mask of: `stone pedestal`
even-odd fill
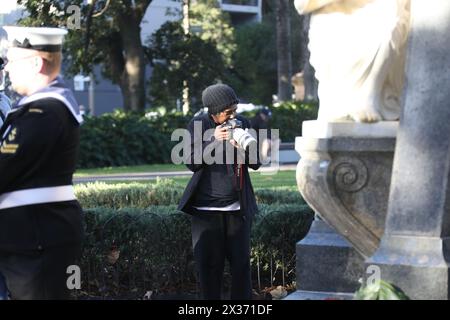
[[[296,139],[296,150],[302,156],[297,168],[297,183],[302,196],[324,221],[316,220],[307,237],[297,244],[297,292],[288,298],[293,299],[352,299],[354,293],[360,286],[358,280],[364,276],[364,260],[373,254],[378,247],[384,229],[394,149],[398,122],[386,122],[375,124],[366,124],[349,122],[331,123],[316,121],[308,121],[303,124],[303,137]]]
[[[447,70],[450,66],[450,32],[450,2],[446,0],[435,0],[431,1],[411,0],[412,24],[406,71],[407,87],[405,93],[404,109],[399,125],[387,219],[385,231],[380,247],[366,263],[378,265],[381,270],[381,278],[398,286],[412,299],[449,299],[450,245],[450,74]]]
[[[316,218],[307,237],[298,243],[296,249],[297,262],[296,263],[296,271],[297,291],[287,297],[287,300],[304,300],[309,299],[313,300],[334,299],[352,299],[354,293],[360,286],[359,279],[363,277],[364,269],[364,259],[343,237],[336,233],[333,229],[320,219]]]
[[[393,154],[395,146],[396,122],[386,122],[375,124],[349,123],[325,123],[318,121],[308,121],[303,123],[303,136],[296,139],[296,149],[301,157],[297,169],[297,181],[298,187],[303,197],[312,208],[330,225],[353,245],[363,256],[368,257],[372,255],[378,247],[384,228],[389,192]]]

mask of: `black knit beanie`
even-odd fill
[[[204,107],[207,107],[210,114],[217,114],[234,105],[239,103],[239,100],[234,91],[231,87],[225,84],[216,84],[208,87],[203,91],[202,96],[202,100]]]

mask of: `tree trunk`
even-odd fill
[[[190,5],[189,0],[183,0],[183,26],[184,34],[187,35],[189,34],[190,30],[189,9]],[[182,93],[183,105],[182,109],[184,115],[187,115],[189,111],[190,107],[189,94],[189,88],[187,80],[183,80],[183,95]]]
[[[290,38],[291,34],[289,0],[278,0],[276,3],[276,14],[277,36],[277,52],[278,74],[278,101],[286,101],[292,99],[292,83],[291,85],[292,69],[291,42]]]
[[[303,18],[303,38],[304,40],[303,45],[304,45],[303,49],[305,60],[303,72],[305,89],[305,101],[318,101],[318,82],[315,76],[315,71],[309,61],[310,57],[310,52],[308,48],[309,36],[310,15],[304,15]]]
[[[134,13],[132,12],[125,12],[119,16],[118,22],[119,22],[120,35],[123,52],[123,67],[122,74],[120,78],[120,86],[122,90],[124,102],[124,109],[127,111],[143,111],[145,108],[145,67],[144,52],[140,35],[140,19],[136,18]]]

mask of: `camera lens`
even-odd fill
[[[255,148],[256,147],[257,141],[249,132],[245,130],[240,128],[237,128],[233,130],[233,138],[238,144],[240,146],[245,150],[247,150],[252,144]]]

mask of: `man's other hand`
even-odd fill
[[[228,128],[219,126],[215,128],[214,136],[216,140],[222,141],[224,140],[228,140],[228,136],[229,136],[228,132]]]

